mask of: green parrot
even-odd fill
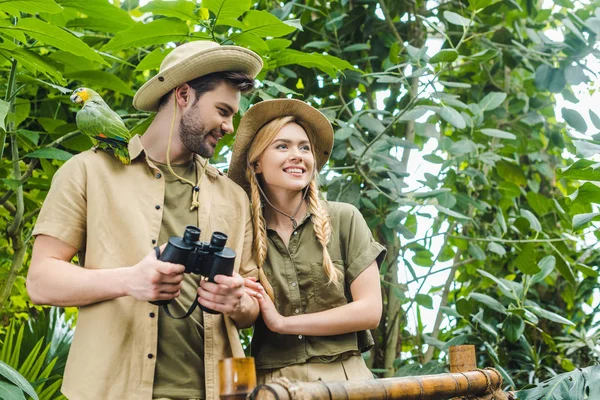
[[[84,134],[90,137],[94,145],[94,149],[99,149],[106,150],[113,153],[115,157],[124,164],[130,164],[130,158],[128,150],[128,142],[131,137],[131,133],[127,128],[118,114],[111,109],[97,92],[88,88],[82,87],[73,91],[73,93],[70,98],[73,103],[83,103],[83,108],[76,113],[76,121],[78,129]]]

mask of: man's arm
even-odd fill
[[[120,268],[101,269],[83,268],[70,263],[77,251],[74,247],[56,238],[46,235],[38,235],[33,246],[32,258],[27,277],[27,291],[33,303],[58,306],[82,306],[129,295],[143,301],[172,299],[179,296],[184,269],[183,265],[162,262],[156,259],[154,250],[138,263],[132,266]]]

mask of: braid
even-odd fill
[[[337,286],[339,286],[338,280],[340,276],[340,272],[335,268],[332,261],[327,248],[331,235],[331,224],[329,216],[322,207],[319,200],[319,195],[317,181],[315,176],[310,182],[308,190],[309,209],[312,215],[315,234],[323,248],[323,267],[329,279],[328,285],[332,283]]]
[[[266,259],[267,249],[267,244],[266,223],[262,211],[262,205],[261,196],[257,185],[259,184],[252,168],[248,167],[246,173],[251,189],[251,203],[253,223],[253,231],[254,235],[253,248],[255,257],[259,271],[259,280],[265,289],[270,298],[274,301],[274,292],[263,270],[263,266]]]

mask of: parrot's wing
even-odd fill
[[[106,138],[128,142],[131,136],[129,131],[119,116],[107,106],[99,106],[95,104],[87,104],[76,114],[76,120],[78,128],[85,134],[94,138]]]

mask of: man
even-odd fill
[[[262,68],[262,58],[247,49],[204,41],[196,41],[179,46],[165,58],[158,74],[139,89],[132,104],[139,110],[158,112],[143,137],[134,136],[129,143],[131,165],[123,165],[107,152],[89,150],[73,157],[56,174],[34,230],[36,237],[27,282],[28,291],[33,303],[80,307],[77,327],[66,368],[62,391],[70,400],[135,399],[167,398],[188,399],[218,399],[217,361],[223,357],[244,357],[236,328],[252,326],[258,312],[257,302],[244,293],[243,277],[257,276],[256,266],[251,257],[252,232],[248,200],[243,190],[207,163],[222,135],[233,132],[232,117],[238,110],[240,93],[250,89],[254,78]],[[166,243],[170,236],[181,236],[186,225],[197,225],[202,229],[201,241],[208,241],[213,231],[221,231],[228,235],[227,245],[237,253],[233,277],[218,275],[215,283],[200,282],[197,275],[183,274],[184,266],[158,261],[153,247]],[[167,317],[161,309],[148,301],[171,300],[170,310],[179,316],[185,312],[197,296],[201,305],[223,313],[216,315],[201,312],[199,308],[188,318],[178,320]],[[81,268],[70,263],[77,253]]]

